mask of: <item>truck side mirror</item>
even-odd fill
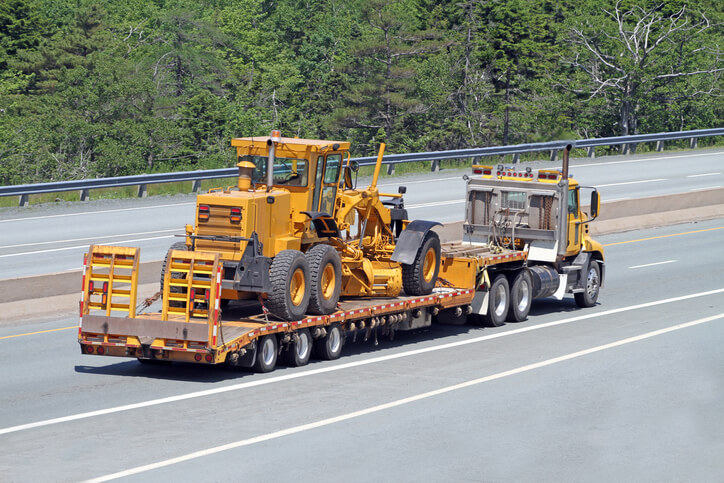
[[[600,197],[598,191],[594,190],[591,194],[591,199],[590,206],[591,214],[592,218],[596,218],[599,214],[600,210]]]

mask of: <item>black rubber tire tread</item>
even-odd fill
[[[303,254],[296,250],[282,250],[273,260],[270,269],[270,276],[272,291],[268,296],[266,305],[270,312],[284,320],[292,321],[302,319],[307,311],[309,300],[309,290],[310,282],[308,262]],[[298,268],[303,268],[305,283],[305,292],[301,302],[297,307],[293,303],[288,289],[290,284],[292,275]]]
[[[339,358],[341,354],[345,339],[345,334],[338,323],[335,323],[325,328],[327,332],[325,336],[314,340],[314,351],[317,358],[324,360],[335,360]],[[334,336],[332,335],[334,331],[338,331],[340,340],[339,346],[335,351],[331,344]]]
[[[583,308],[589,308],[595,306],[600,292],[600,287],[601,275],[599,263],[595,260],[590,260],[589,265],[586,270],[585,274],[586,280],[586,287],[584,291],[585,292],[575,293],[574,296],[575,301],[578,307]],[[592,297],[588,291],[588,277],[591,270],[595,271],[596,288],[595,293]]]
[[[424,295],[431,293],[436,283],[440,268],[441,254],[441,246],[439,236],[434,231],[429,231],[425,236],[422,244],[419,248],[413,263],[409,265],[402,263],[403,287],[406,294],[415,296]],[[436,265],[435,272],[431,280],[427,283],[424,279],[423,274],[424,257],[430,247],[434,247],[436,255]]]
[[[272,334],[268,334],[259,339],[257,343],[257,349],[253,368],[255,372],[262,373],[270,372],[275,368],[278,357],[278,343],[276,335]],[[273,345],[273,356],[271,361],[267,363],[264,361],[263,348],[267,341],[271,341]]]
[[[162,265],[160,284],[160,290],[163,295],[164,280],[171,250],[189,250],[184,242],[177,242],[172,244],[167,252]],[[171,301],[169,304],[170,307],[182,307],[184,303],[176,301]],[[184,293],[182,288],[178,287],[171,287],[170,290],[173,293]],[[172,273],[172,278],[179,278],[183,277],[183,273],[179,272]]]
[[[459,317],[455,315],[456,308],[442,309],[435,317],[436,322],[445,325],[461,326],[467,324],[468,315],[463,311]]]
[[[324,244],[319,244],[314,246],[305,253],[309,266],[310,276],[310,296],[308,310],[309,314],[322,315],[334,313],[337,309],[337,305],[340,296],[342,283],[341,276],[342,278],[341,260],[340,255],[334,247]],[[334,268],[336,285],[332,296],[328,300],[323,297],[321,284],[323,270],[330,262]]]
[[[510,307],[510,292],[507,277],[503,274],[499,274],[494,279],[491,285],[488,300],[488,309],[484,319],[486,325],[493,327],[499,327],[505,324],[506,317]],[[500,315],[496,315],[493,309],[495,304],[494,301],[494,295],[499,285],[503,285],[505,292],[508,306],[504,313]]]
[[[532,280],[530,274],[527,269],[521,269],[515,276],[510,287],[510,298],[508,314],[506,320],[512,322],[521,322],[527,319],[532,303],[532,291],[533,293]],[[519,302],[524,285],[527,285],[528,300],[524,309],[520,310],[518,300]]]
[[[313,348],[313,341],[310,332],[306,327],[297,331],[296,334],[300,339],[306,337],[308,344],[307,354],[300,358],[296,348],[296,343],[294,339],[291,340],[287,346],[283,354],[284,364],[291,367],[300,367],[305,365],[309,362]]]

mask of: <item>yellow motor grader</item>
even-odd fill
[[[409,295],[423,295],[431,292],[436,283],[440,265],[440,240],[431,228],[440,223],[420,220],[408,221],[402,198],[404,186],[395,194],[380,193],[377,186],[384,148],[381,144],[371,184],[366,189],[357,189],[352,179],[359,166],[350,161],[350,142],[300,139],[281,137],[279,131],[272,131],[271,136],[238,138],[231,140],[238,157],[238,185],[225,189],[213,189],[197,198],[195,224],[186,226],[186,241],[174,245],[167,256],[168,261],[174,249],[218,253],[223,261],[222,301],[257,298],[270,313],[283,320],[299,320],[306,314],[327,314],[335,312],[340,297],[396,297],[403,291]],[[170,290],[186,285],[180,275],[164,264],[162,282],[168,277]]]

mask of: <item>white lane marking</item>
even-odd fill
[[[105,213],[111,213],[127,211],[131,211],[162,208],[177,206],[182,206],[195,205],[195,201],[191,203],[180,203],[148,206],[144,207],[124,208],[107,210],[103,210],[87,212],[72,213],[52,215],[46,215],[34,217],[4,219],[0,220],[0,223],[19,221],[33,220],[53,218],[60,217],[77,216],[98,214]]]
[[[607,200],[606,201],[607,203],[610,202],[625,200],[632,199],[629,197],[621,197],[623,198],[618,198]]]
[[[451,200],[435,202],[426,203],[413,205],[405,206],[406,209],[413,209],[429,207],[456,204],[464,203],[466,201],[462,199],[458,200]]]
[[[666,261],[658,262],[640,265],[639,265],[628,267],[629,269],[633,269],[642,268],[660,265],[666,264],[673,263],[677,262],[677,260],[668,260]]]
[[[719,172],[714,172],[712,173],[708,173],[692,175],[685,176],[688,178],[704,177],[705,176],[719,175],[723,173]]]
[[[98,240],[106,238],[113,238],[127,236],[134,236],[173,232],[179,232],[183,231],[177,228],[176,229],[158,230],[154,231],[131,233],[120,234],[99,236],[93,237],[72,239],[52,241],[38,242],[14,245],[0,246],[0,249],[23,247],[28,246],[32,246],[52,244],[75,242],[86,240]]]
[[[624,182],[607,184],[597,185],[597,188],[616,186],[627,185],[638,184],[654,182],[666,181],[668,179],[651,179],[649,180],[644,180],[636,181]]]
[[[20,256],[33,255],[37,254],[71,250],[80,249],[87,249],[89,245],[80,245],[82,246],[77,246],[42,250],[1,255],[0,254],[0,258]],[[141,241],[157,240],[159,239],[174,238],[174,236],[161,236],[157,237],[153,237],[134,239],[122,240],[111,242],[105,243],[109,245],[114,245],[126,243],[133,243]]]
[[[653,331],[549,359],[519,367],[487,376],[444,387],[434,390],[325,419],[238,441],[217,446],[150,464],[145,465],[87,480],[88,483],[97,483],[109,481],[161,468],[234,449],[259,443],[327,426],[391,409],[452,392],[549,366],[658,336],[724,318],[724,313],[676,325],[671,327]]]
[[[718,152],[714,153],[702,153],[685,155],[675,156],[666,156],[650,158],[634,159],[630,160],[612,161],[596,163],[580,164],[581,165],[571,164],[571,168],[603,166],[605,165],[622,164],[664,160],[688,158],[692,157],[713,156],[724,156],[724,152]]]
[[[717,186],[712,186],[700,188],[691,189],[690,191],[701,191],[715,189],[722,188],[721,184]]]
[[[46,426],[137,409],[192,399],[229,392],[326,373],[422,354],[481,342],[584,320],[695,298],[724,293],[724,288],[692,294],[599,312],[591,313],[541,324],[439,345],[371,358],[359,361],[344,363],[272,377],[226,386],[119,406],[24,424],[0,429],[0,435]]]
[[[378,185],[378,188],[385,187],[389,187],[404,186],[412,184],[419,184],[426,183],[443,181],[448,180],[462,180],[462,174],[461,176],[442,178],[433,178],[425,180],[411,181],[406,182],[402,180],[396,183],[390,183],[382,184]]]

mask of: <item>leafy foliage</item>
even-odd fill
[[[5,0],[0,3],[0,184],[12,184],[233,165],[232,137],[265,134],[274,127],[289,136],[351,140],[357,156],[375,154],[377,142],[386,141],[390,152],[425,151],[567,138],[720,127],[724,113],[722,62],[724,5],[714,0],[668,1],[639,0],[562,2],[525,0],[217,0],[208,3],[183,0]]]

